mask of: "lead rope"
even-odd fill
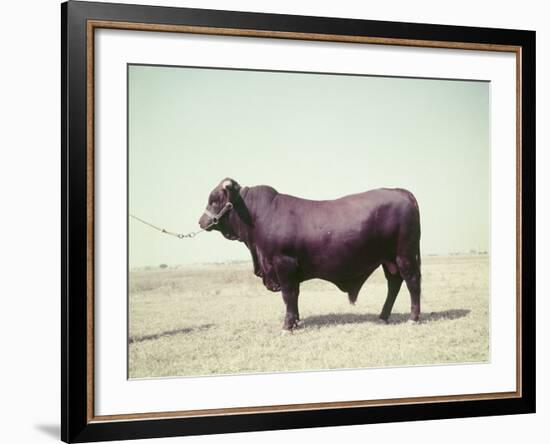
[[[200,231],[190,232],[185,234],[181,233],[172,232],[154,225],[151,223],[131,214],[130,213],[130,217],[162,233],[170,235],[179,238],[177,239],[192,238],[204,231],[212,225],[210,225],[204,229],[198,230]]]
[[[165,229],[157,226],[138,217],[132,214],[129,214],[131,218],[132,218],[162,233],[170,235],[179,238],[177,239],[192,238],[204,231],[218,224],[221,217],[231,210],[232,210],[233,206],[230,202],[227,202],[220,212],[216,215],[209,214],[209,217],[211,217],[212,222],[204,228],[200,230],[194,232],[190,232],[185,234],[181,233],[172,232]]]

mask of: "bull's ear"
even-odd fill
[[[231,192],[238,192],[241,188],[239,184],[234,180],[230,178],[226,178],[222,183],[222,188]]]

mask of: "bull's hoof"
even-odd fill
[[[297,320],[293,322],[293,323],[290,327],[286,325],[283,325],[282,331],[281,335],[291,334],[297,329],[303,326],[302,322],[299,320]]]
[[[379,318],[378,317],[377,324],[384,325],[388,325],[389,323],[389,321],[387,319]]]
[[[281,335],[281,336],[285,336],[293,334],[293,330],[283,329],[282,328]]]
[[[416,325],[420,324],[420,320],[419,319],[415,319],[417,320],[410,318],[412,319],[408,319],[407,324],[412,325]]]

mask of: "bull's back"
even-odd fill
[[[404,225],[419,225],[419,217],[418,206],[412,193],[402,189],[377,189],[332,200],[316,201],[294,198],[291,205],[291,218],[297,218],[292,223],[297,231],[298,237],[308,242],[314,242],[320,239],[327,240],[325,235],[331,234],[334,239],[345,241],[351,238],[358,243],[362,240],[390,238],[397,235]]]

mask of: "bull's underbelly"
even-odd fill
[[[390,238],[383,239],[370,237],[366,239],[357,238],[347,242],[336,240],[306,246],[296,251],[296,257],[300,266],[305,274],[317,277],[336,277],[348,275],[355,276],[380,265],[384,261],[393,259],[395,255],[395,241]]]
[[[384,258],[372,258],[365,260],[358,258],[356,260],[348,261],[342,261],[338,262],[333,260],[323,263],[315,264],[314,266],[306,261],[298,261],[299,275],[303,281],[317,278],[329,281],[335,283],[347,282],[348,281],[353,282],[367,277],[379,266],[384,262]]]
[[[389,243],[377,243],[367,242],[360,246],[358,242],[354,245],[330,245],[325,244],[311,249],[307,248],[297,252],[296,259],[301,280],[308,280],[317,278],[332,282],[341,287],[348,281],[352,287],[356,282],[365,280],[380,264],[393,258],[394,254]]]

